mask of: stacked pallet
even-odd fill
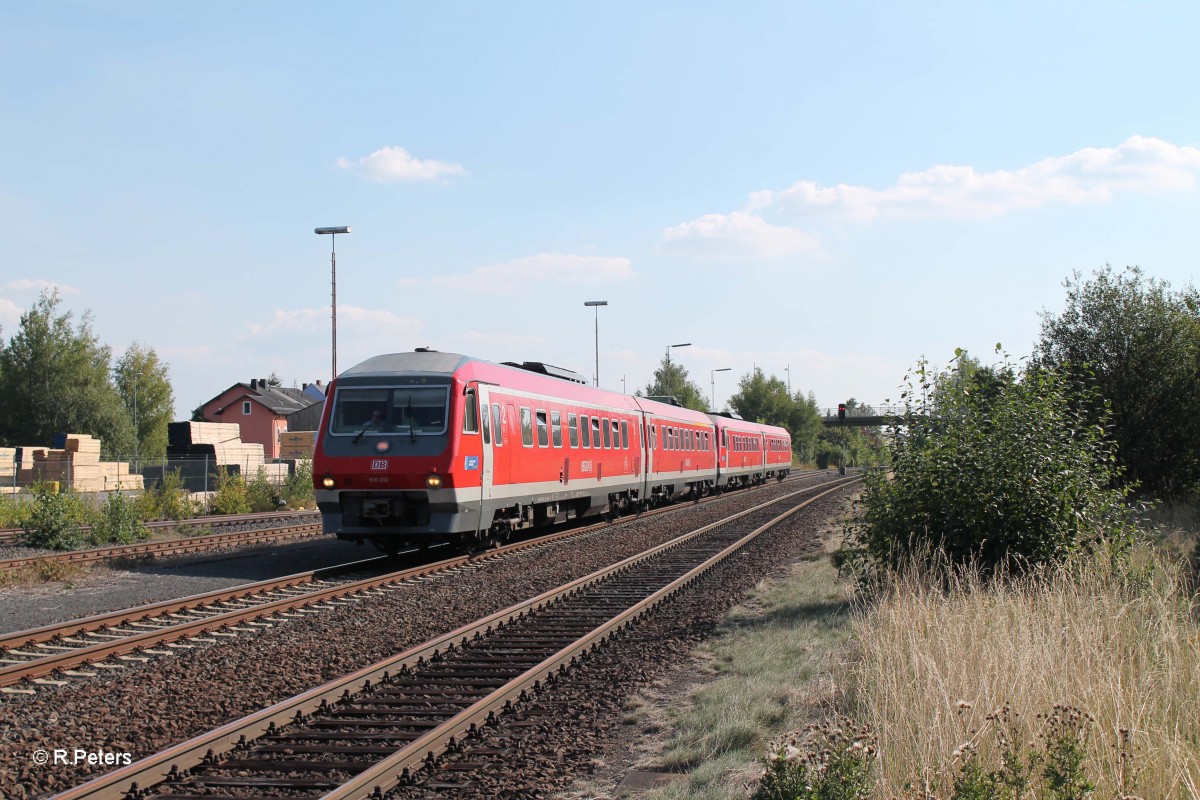
[[[144,489],[142,475],[130,473],[128,462],[102,462],[100,458],[101,442],[90,435],[80,434],[67,434],[64,449],[40,448],[23,448],[21,477],[24,482],[54,481],[77,492],[91,492]],[[24,468],[26,464],[32,464],[28,469]]]
[[[240,426],[235,423],[179,422],[168,424],[168,456],[186,456],[210,462],[214,466],[226,466],[231,472],[236,471],[250,479],[266,464],[264,449],[261,444],[241,442]]]
[[[16,448],[0,448],[0,483],[6,480],[10,482],[17,476],[16,457]]]
[[[316,431],[300,431],[296,432],[284,432],[280,434],[280,458],[287,459],[312,459],[316,435]]]

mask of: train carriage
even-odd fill
[[[767,478],[768,469],[765,454],[765,430],[767,426],[728,416],[709,413],[709,418],[715,426],[718,449],[718,486],[723,489],[730,489],[764,482]],[[771,468],[773,473],[780,468]],[[789,443],[789,465],[790,461],[790,447]]]
[[[314,483],[326,530],[346,539],[371,541],[392,552],[408,545],[444,540],[477,541],[504,536],[514,530],[641,504],[645,466],[641,434],[642,413],[632,397],[586,386],[571,373],[540,364],[501,365],[457,354],[420,351],[374,357],[345,371],[332,383],[314,452]]]
[[[644,414],[643,431],[649,467],[645,495],[654,505],[683,498],[698,499],[715,489],[717,456],[715,448],[715,429],[706,415],[700,412],[643,398],[634,398]]]

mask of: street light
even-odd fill
[[[787,381],[789,399],[791,397],[790,380],[790,363],[785,367],[785,371],[787,374]]]
[[[609,302],[602,300],[584,302],[585,307],[593,307],[595,310],[595,362],[594,385],[598,388],[598,308],[602,306],[607,306]]]
[[[317,235],[331,235],[331,312],[332,334],[332,373],[331,380],[337,377],[336,364],[337,360],[336,347],[336,234],[349,234],[352,229],[348,226],[336,226],[334,227],[319,227],[314,229]]]
[[[711,411],[716,414],[715,399],[715,373],[720,372],[729,371],[733,368],[721,368],[710,370]]]
[[[668,345],[666,349],[666,369],[667,391],[668,397],[673,397],[672,392],[670,366],[670,350],[673,348],[678,348],[690,346],[693,343],[682,343],[678,344]]]

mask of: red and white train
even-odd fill
[[[348,540],[369,541],[392,553],[409,546],[448,541],[470,546],[506,539],[513,530],[608,513],[620,514],[679,499],[696,499],[710,492],[784,478],[791,468],[791,439],[787,430],[587,386],[576,374],[538,363],[498,364],[462,355],[419,349],[415,352],[376,356],[345,371],[331,384],[315,445],[313,468],[317,502],[326,530]]]

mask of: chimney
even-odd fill
[[[250,386],[251,390],[257,390],[258,386],[258,382],[257,379],[252,378],[250,382]]]
[[[267,379],[263,379],[259,378],[259,384],[260,390],[265,390],[268,386]]]

